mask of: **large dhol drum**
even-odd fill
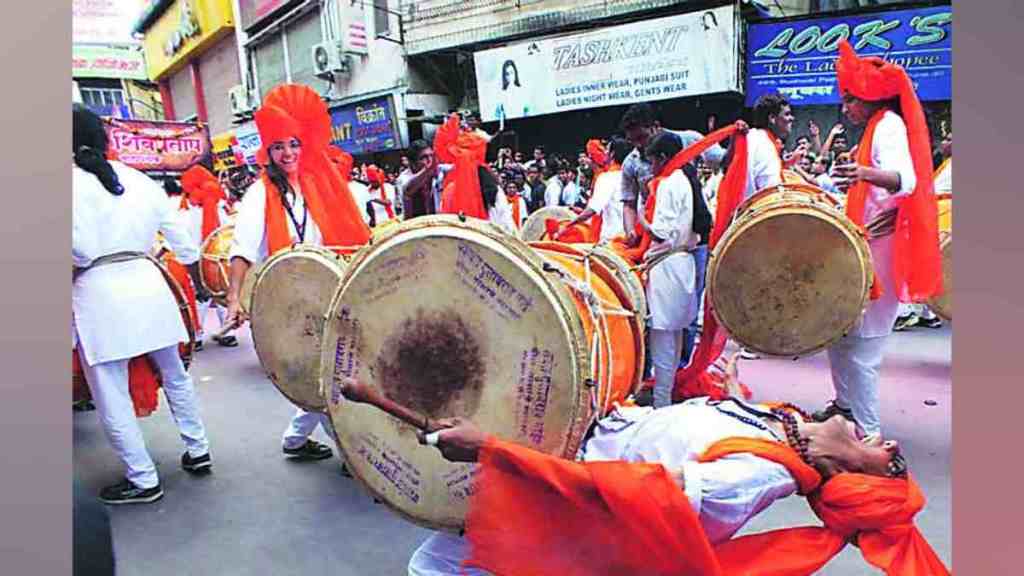
[[[391,230],[355,255],[332,305],[324,331],[322,378],[330,412],[349,470],[379,499],[408,520],[433,529],[458,530],[463,524],[474,465],[449,463],[434,448],[418,445],[415,429],[375,408],[346,400],[339,392],[343,378],[354,377],[381,391],[385,396],[432,419],[458,416],[473,419],[486,431],[557,456],[573,458],[591,421],[638,387],[643,360],[640,318],[627,311],[628,291],[616,282],[613,270],[573,247],[538,251],[487,223],[449,216],[420,217]]]
[[[214,230],[201,245],[200,280],[215,302],[226,307],[226,298],[228,293],[230,273],[229,255],[234,236],[234,224],[225,224]]]
[[[520,232],[520,238],[527,242],[544,240],[547,232],[545,223],[547,219],[554,219],[560,221],[566,221],[573,220],[577,214],[567,207],[561,206],[541,207],[529,215],[524,222]]]
[[[289,250],[282,250],[267,260],[256,272],[249,313],[254,346],[261,364],[270,379],[283,395],[296,405],[308,411],[326,411],[326,402],[320,391],[321,340],[325,316],[332,298],[339,286],[346,267],[346,257],[325,248],[300,244]]]
[[[859,230],[838,208],[833,198],[815,186],[792,182],[758,192],[738,208],[736,217],[710,256],[707,273],[707,286],[716,317],[732,338],[749,349],[767,355],[797,357],[822,350],[840,338],[856,324],[866,307],[873,278],[872,262],[868,244]]]

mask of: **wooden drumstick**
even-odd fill
[[[348,378],[341,388],[341,393],[347,399],[354,402],[369,404],[424,432],[431,432],[430,422],[427,416],[421,414],[386,397],[378,390],[364,383]]]
[[[237,318],[227,325],[223,327],[216,333],[211,337],[215,340],[223,339],[228,333],[237,328],[241,326],[241,321]]]

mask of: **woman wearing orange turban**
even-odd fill
[[[930,141],[927,124],[911,80],[903,68],[877,57],[859,58],[845,39],[840,44],[836,69],[844,114],[853,124],[866,126],[854,160],[833,167],[837,185],[847,193],[846,215],[856,224],[867,229],[874,267],[875,279],[869,306],[858,325],[828,350],[836,398],[815,417],[822,420],[838,414],[853,420],[869,434],[880,434],[878,378],[885,346],[897,316],[900,302],[923,302],[941,290],[941,267],[937,223],[937,206],[933,188]]]
[[[263,176],[247,190],[240,204],[236,220],[234,241],[229,256],[231,269],[228,302],[228,323],[244,322],[246,318],[239,304],[240,288],[251,265],[298,243],[326,246],[360,246],[368,241],[370,233],[348,188],[348,175],[343,173],[343,164],[330,149],[330,120],[325,103],[315,91],[304,85],[284,84],[271,90],[254,116],[262,144],[257,159],[266,166]],[[307,412],[299,408],[283,436],[283,450],[288,456],[301,459],[322,459],[331,457],[331,448],[309,438],[319,423],[330,436],[334,434],[328,417],[324,414]]]
[[[942,576],[950,573],[912,521],[925,504],[924,495],[909,474],[897,443],[876,437],[858,438],[854,427],[840,416],[815,424],[797,406],[697,398],[664,408],[619,407],[598,422],[580,452],[580,461],[568,461],[490,436],[468,421],[457,419],[439,422],[443,429],[421,436],[421,442],[436,446],[449,461],[479,463],[466,520],[465,539],[440,533],[430,537],[414,554],[409,565],[410,575],[473,574],[520,575],[613,576],[635,574],[666,576],[808,576],[817,572],[850,542],[858,546],[865,560],[890,576]],[[804,495],[823,525],[794,527],[735,537],[736,533],[772,503],[796,493]],[[728,389],[738,392],[734,359],[726,377]]]

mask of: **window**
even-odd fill
[[[388,8],[388,0],[374,0],[374,33],[376,37],[390,35],[390,14],[387,12]]]
[[[107,114],[110,108],[123,106],[125,102],[123,91],[119,89],[91,88],[80,88],[83,103],[87,108],[104,110]]]

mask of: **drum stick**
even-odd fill
[[[216,340],[223,338],[230,332],[235,329],[241,326],[242,321],[237,318],[227,325],[223,327],[216,333],[211,337]]]
[[[380,391],[362,382],[358,382],[353,379],[348,379],[341,387],[341,393],[347,399],[354,402],[372,405],[383,411],[416,428],[425,432],[431,432],[430,422],[427,417],[384,396]]]

